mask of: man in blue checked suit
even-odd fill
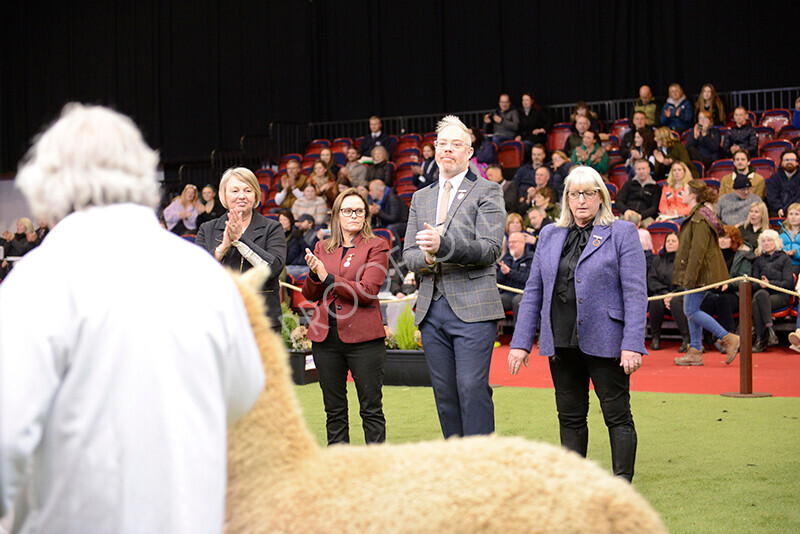
[[[506,215],[502,191],[498,184],[478,177],[467,169],[473,152],[469,131],[456,116],[445,116],[438,125],[435,157],[440,173],[440,181],[415,192],[411,203],[404,250],[404,260],[409,269],[415,272],[421,282],[416,314],[433,387],[439,417],[444,437],[488,434],[494,432],[494,415],[491,389],[488,382],[489,370],[498,319],[504,316],[495,276],[495,263],[500,253]]]

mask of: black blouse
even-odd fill
[[[551,320],[553,327],[554,347],[578,347],[576,317],[577,319],[577,307],[574,276],[578,261],[589,240],[594,224],[589,224],[581,228],[574,223],[569,229],[559,263],[552,302],[551,311]]]

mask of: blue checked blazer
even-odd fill
[[[403,256],[405,263],[421,279],[419,296],[416,307],[416,324],[420,324],[427,312],[433,295],[435,271],[439,271],[445,294],[449,304],[458,318],[466,322],[474,322],[501,319],[504,313],[496,284],[495,265],[500,253],[506,216],[503,195],[500,185],[485,179],[479,179],[469,170],[458,190],[446,217],[440,248],[435,257],[437,263],[430,267],[425,261],[425,252],[419,249],[415,240],[416,233],[424,229],[424,222],[435,227],[439,184],[435,183],[414,193],[409,213]]]

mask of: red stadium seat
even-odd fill
[[[608,182],[604,182],[604,184],[609,193],[610,199],[613,203],[614,202],[618,193],[618,190],[616,186],[612,183]]]
[[[556,150],[562,150],[565,144],[567,139],[571,134],[571,123],[556,123],[548,134],[548,149],[551,153]],[[567,154],[568,158],[571,154]]]
[[[765,157],[760,157],[756,158],[752,158],[750,162],[750,166],[759,174],[768,179],[775,171],[776,167],[776,163],[772,159]]]
[[[784,150],[790,150],[793,148],[791,142],[784,140],[776,140],[767,143],[761,147],[759,152],[761,157],[769,158],[775,162],[776,166],[780,166],[780,161],[781,155]]]
[[[616,135],[620,140],[624,137],[627,132],[631,130],[630,119],[626,118],[622,118],[614,121],[610,130],[609,135]]]
[[[713,179],[720,180],[725,176],[735,171],[732,159],[721,159],[713,162],[711,166],[708,171],[708,177]]]
[[[680,226],[676,223],[672,221],[658,221],[650,224],[647,229],[651,236],[653,243],[654,253],[659,253],[662,248],[667,235],[673,232],[680,233]]]
[[[387,241],[390,249],[392,248],[394,240],[394,235],[389,229],[383,228],[373,228],[373,233],[377,236],[382,238]]]
[[[786,140],[791,141],[796,138],[800,138],[800,128],[797,128],[791,125],[782,128],[778,135],[778,140]]]
[[[791,125],[792,121],[791,112],[787,109],[771,109],[764,111],[761,117],[760,125],[772,128],[777,135],[783,127]]]
[[[705,167],[702,162],[694,160],[692,160],[692,162],[697,169],[701,178],[705,176]]]
[[[758,146],[759,150],[763,145],[773,140],[775,136],[775,132],[772,128],[764,126],[758,126],[755,128],[758,141]]]
[[[628,181],[629,177],[628,172],[624,164],[618,164],[611,168],[610,173],[609,171],[608,181],[616,186],[617,190],[620,190],[624,184]]]
[[[516,168],[522,165],[524,158],[523,144],[521,142],[513,140],[509,140],[501,143],[500,147],[497,154],[497,158],[500,165],[505,168]]]

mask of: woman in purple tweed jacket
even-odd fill
[[[586,456],[588,437],[589,380],[594,384],[611,440],[613,473],[630,481],[634,473],[637,437],[630,409],[629,375],[638,369],[646,352],[644,345],[647,303],[645,258],[634,224],[614,219],[608,192],[599,173],[590,167],[581,166],[574,169],[566,179],[560,219],[542,230],[522,301],[508,359],[511,373],[516,375],[522,363],[526,364],[540,323],[539,353],[548,357],[555,390],[562,446]]]

